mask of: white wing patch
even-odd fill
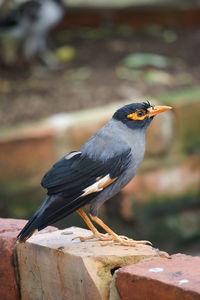
[[[79,154],[80,154],[82,153],[77,151],[73,151],[71,152],[65,156],[65,159],[68,160],[75,156]]]
[[[90,194],[93,193],[102,191],[104,188],[105,187],[106,187],[118,178],[111,179],[109,174],[105,176],[106,177],[101,178],[98,180],[93,184],[83,190],[84,193],[80,196],[85,196]]]

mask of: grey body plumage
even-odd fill
[[[103,191],[93,199],[90,205],[90,210],[93,215],[97,215],[98,209],[104,202],[112,197],[120,191],[135,175],[143,159],[145,150],[145,128],[133,131],[121,122],[114,119],[111,119],[106,125],[106,126],[102,128],[92,137],[85,143],[81,149],[81,152],[85,154],[94,159],[99,159],[104,163],[110,157],[114,157],[121,154],[125,151],[130,149],[131,153],[131,159],[129,163],[129,168],[127,168],[113,184]]]
[[[45,175],[42,180],[41,185],[47,189],[47,196],[45,200],[20,233],[18,237],[20,241],[26,240],[32,233],[36,229],[40,230],[57,221],[86,205],[90,206],[91,216],[95,216],[99,208],[104,202],[112,197],[120,191],[135,175],[143,159],[145,151],[145,136],[146,130],[155,115],[170,108],[165,106],[160,106],[152,107],[149,102],[146,103],[135,103],[127,105],[116,111],[111,120],[84,144],[79,151],[75,151],[68,154],[58,161]]]

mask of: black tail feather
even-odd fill
[[[87,198],[87,202],[85,198],[84,198],[78,198],[83,201],[76,202],[72,204],[69,205],[71,206],[63,207],[63,209],[61,211],[59,210],[55,212],[55,213],[48,217],[44,219],[38,227],[38,229],[39,231],[43,229],[48,226],[53,224],[65,217],[66,217],[81,207],[87,204],[88,200]]]
[[[30,219],[25,226],[18,235],[18,237],[17,235],[18,241],[23,241],[26,237],[27,236],[31,233],[31,229],[29,229],[33,226],[31,226],[36,218],[37,217],[35,213]]]
[[[25,240],[30,237],[35,230],[37,229],[38,217],[42,208],[43,208],[44,204],[48,202],[49,197],[47,196],[42,204],[33,216],[32,216],[24,227],[18,235],[17,237],[19,242],[27,241]]]
[[[94,193],[93,195],[89,195],[85,197],[78,197],[73,200],[75,201],[69,201],[69,199],[63,198],[59,196],[47,196],[45,200],[40,207],[36,212],[31,218],[19,234],[18,237],[18,242],[22,242],[26,241],[37,229],[39,231],[52,224],[69,215],[79,208],[83,206],[88,203],[89,200],[94,197]]]

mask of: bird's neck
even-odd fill
[[[128,128],[125,124],[119,121],[116,121],[112,119],[108,124],[109,125],[113,128],[115,128],[116,135],[121,145],[126,145],[126,147],[130,147],[135,154],[137,153],[137,156],[140,157],[140,156],[143,158],[145,150],[145,146],[146,134],[145,136],[146,131],[144,128],[136,129],[132,129]]]

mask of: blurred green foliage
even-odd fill
[[[130,68],[141,68],[151,66],[157,68],[165,68],[173,66],[180,66],[184,63],[178,58],[174,58],[172,59],[165,56],[151,53],[132,53],[134,54],[130,54],[124,58],[123,63],[125,67]]]

